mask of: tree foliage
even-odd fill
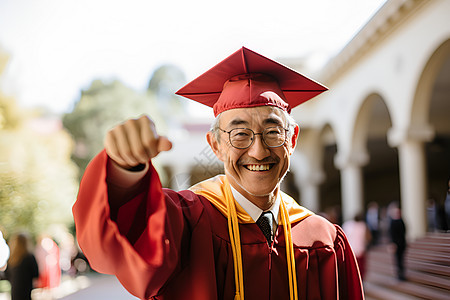
[[[48,229],[55,224],[68,225],[72,222],[71,207],[75,199],[77,186],[75,165],[70,161],[70,155],[73,144],[67,132],[63,131],[60,120],[46,115],[41,112],[25,110],[17,105],[13,97],[5,95],[0,90],[0,228],[7,236],[19,230],[24,230],[36,235]],[[6,65],[7,56],[0,51],[0,74]]]
[[[186,116],[187,101],[174,93],[186,83],[186,79],[184,73],[176,66],[169,64],[164,64],[155,70],[152,75],[148,85],[148,91],[155,95],[157,99],[157,104],[159,109],[164,116],[164,118],[169,125],[169,126],[174,127],[179,126],[180,119]]]
[[[24,116],[21,112],[19,108],[15,104],[15,100],[11,97],[4,95],[0,92],[0,130],[13,130],[20,127],[23,121]]]
[[[151,92],[139,93],[127,87],[118,81],[107,83],[97,80],[92,82],[91,86],[82,93],[72,112],[64,116],[63,121],[64,126],[70,132],[74,139],[76,144],[72,157],[82,174],[88,163],[97,153],[103,149],[103,143],[106,132],[114,126],[130,118],[136,118],[143,114],[150,115],[157,126],[159,132],[166,132],[165,123],[158,111],[155,98]]]
[[[9,234],[19,230],[25,230],[34,234],[40,233],[55,224],[69,225],[72,221],[71,212],[71,206],[75,200],[76,190],[76,169],[70,159],[72,143],[69,135],[60,128],[50,132],[39,132],[39,122],[58,124],[58,120],[46,120],[23,114],[21,123],[13,124],[6,122],[0,132],[0,227]],[[18,120],[3,113],[3,120]],[[0,96],[0,103],[5,104]],[[13,101],[7,106],[14,106]],[[4,111],[19,111],[14,109]]]

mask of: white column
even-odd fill
[[[190,186],[191,174],[191,170],[190,166],[181,164],[177,164],[176,167],[172,166],[173,173],[171,178],[170,181],[171,189],[178,191],[188,189]]]
[[[319,212],[319,189],[317,185],[308,182],[308,183],[302,185],[301,189],[300,189],[302,202],[301,205],[310,210],[317,213]]]
[[[363,183],[361,169],[359,166],[353,165],[346,165],[341,171],[342,202],[342,206],[343,222],[354,218],[355,215],[363,211]]]
[[[317,154],[319,151],[313,151],[309,152],[296,152],[291,158],[290,167],[294,174],[295,182],[299,189],[301,201],[301,205],[314,212],[319,212],[320,206],[320,197],[319,186],[324,180],[325,176],[323,171],[318,168],[319,164],[317,160],[320,156],[311,155],[311,153]]]
[[[367,152],[359,151],[361,152],[353,152],[342,155],[336,155],[335,164],[338,169],[340,169],[341,174],[342,202],[342,211],[343,221],[353,219],[356,214],[363,212],[364,208],[363,187],[363,176],[361,167],[367,163],[369,159]]]
[[[298,183],[297,183],[300,187],[301,199],[301,205],[310,210],[316,213],[318,213],[320,209],[320,196],[319,185],[323,182],[324,178],[324,173],[317,170],[313,170],[308,174],[309,176],[308,178],[300,179]]]
[[[388,141],[391,146],[397,146],[399,151],[399,161],[401,202],[402,214],[407,231],[407,235],[409,239],[415,239],[426,234],[426,205],[427,193],[426,189],[427,185],[425,153],[424,148],[424,141],[431,140],[434,134],[431,128],[424,127],[419,129],[399,130],[395,131],[391,129],[388,136]]]
[[[426,182],[427,184],[426,174],[424,146],[422,142],[408,140],[404,142],[398,147],[399,151],[400,178],[401,190],[401,204],[403,216],[407,229],[408,237],[414,239],[424,235],[426,231]]]

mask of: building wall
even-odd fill
[[[389,0],[348,45],[322,70],[318,79],[331,89],[311,102],[294,109],[293,114],[303,128],[300,144],[296,155],[298,163],[292,166],[301,190],[301,201],[318,210],[321,206],[320,186],[327,180],[327,171],[324,167],[325,160],[324,149],[333,144],[338,148],[334,158],[334,167],[339,170],[341,186],[341,201],[343,220],[349,219],[366,208],[364,187],[369,185],[392,190],[390,201],[398,200],[401,204],[404,218],[407,224],[410,238],[421,236],[426,232],[425,210],[428,197],[427,160],[426,144],[434,141],[437,132],[429,120],[439,121],[439,136],[450,137],[450,118],[443,118],[450,114],[448,102],[450,92],[446,86],[448,82],[446,69],[450,60],[449,42],[450,36],[450,1],[417,1]],[[385,168],[391,169],[392,179],[387,182],[378,176],[369,174],[376,168],[373,163],[369,171],[370,161],[377,160],[382,164],[384,157],[389,160]],[[366,146],[379,147],[382,157],[375,157],[379,154]],[[438,107],[430,117],[431,106]],[[435,113],[443,110],[447,112],[440,116]],[[393,158],[390,148],[398,154]],[[398,171],[398,182],[394,181]],[[435,85],[439,80],[440,86]]]
[[[316,212],[325,214],[338,223],[351,218],[356,214],[365,210],[370,202],[377,202],[381,208],[396,200],[401,206],[410,238],[417,238],[426,232],[426,205],[431,194],[437,195],[436,200],[445,195],[450,166],[450,103],[450,22],[450,1],[389,0],[342,51],[324,67],[315,79],[329,87],[329,91],[293,110],[293,115],[301,127],[299,142],[291,161],[290,174],[283,185],[284,190],[298,196],[301,204]],[[171,152],[158,158],[158,162],[167,168],[166,186],[181,190],[203,179],[222,172],[222,165],[214,156],[205,139],[206,127],[203,131],[181,133]]]

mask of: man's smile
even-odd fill
[[[262,172],[263,171],[267,171],[271,169],[275,164],[276,163],[271,163],[269,164],[251,164],[243,165],[247,170],[254,171]]]

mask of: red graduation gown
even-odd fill
[[[152,167],[133,195],[117,204],[112,202],[106,181],[107,165],[107,156],[103,150],[88,166],[80,186],[78,198],[73,208],[79,244],[94,269],[100,272],[115,275],[129,292],[142,299],[194,299],[198,300],[233,299],[235,292],[234,268],[226,217],[207,199],[190,191],[177,192],[162,188],[156,170]],[[354,255],[342,230],[321,217],[313,215],[291,225],[295,256],[299,299],[363,299],[362,285]],[[278,226],[272,247],[269,247],[263,234],[254,222],[240,225],[245,299],[289,299],[289,287],[284,235],[282,225]]]

